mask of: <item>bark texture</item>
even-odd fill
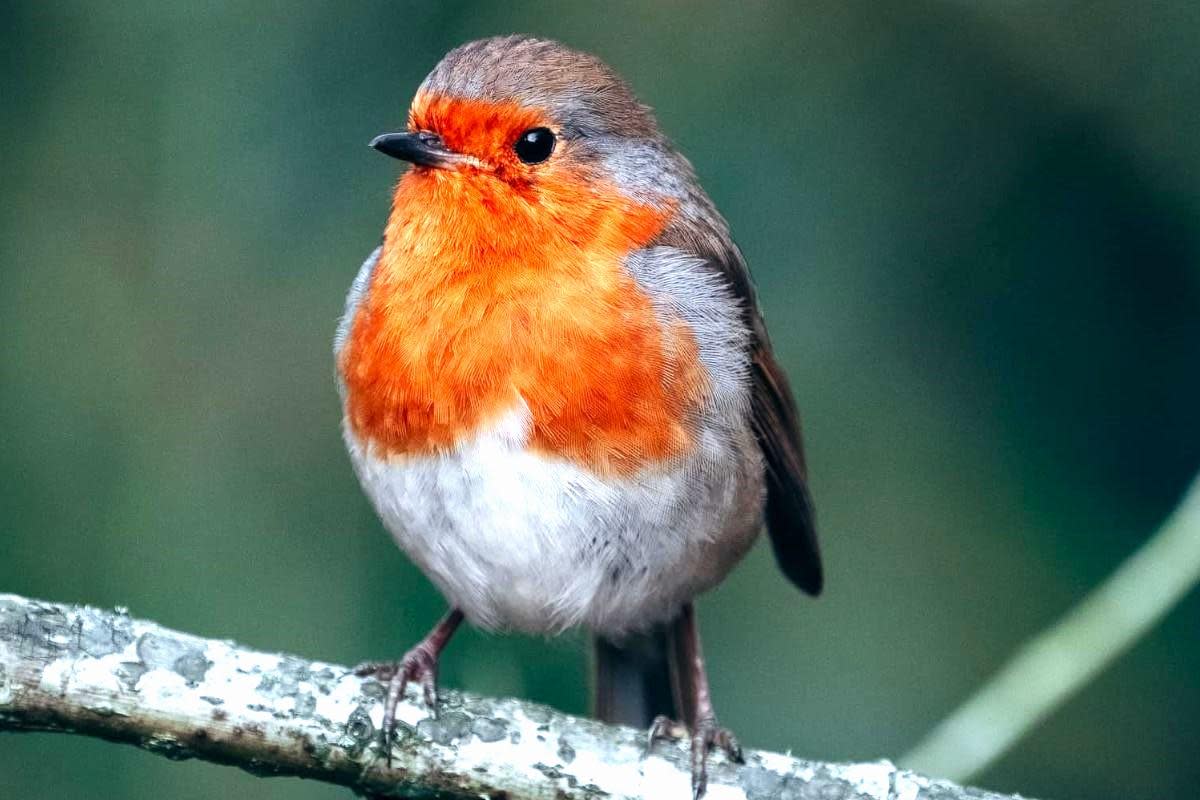
[[[687,753],[683,744],[660,743],[644,758],[645,732],[604,725],[512,699],[493,699],[445,690],[437,719],[416,702],[402,701],[397,714],[400,728],[390,768],[380,752],[379,726],[385,691],[377,681],[355,677],[347,667],[245,649],[232,642],[203,639],[130,617],[127,611],[49,603],[0,593],[0,731],[64,731],[133,744],[173,759],[196,758],[236,766],[261,776],[292,775],[343,785],[357,792],[404,797],[574,800],[585,798],[691,798]],[[887,761],[853,764],[817,763],[774,753],[749,751],[742,767],[715,756],[710,767],[709,800],[865,800],[1012,800],[1005,796],[959,786],[898,769]]]

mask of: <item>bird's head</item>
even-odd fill
[[[370,143],[376,150],[415,165],[397,187],[397,209],[408,195],[421,194],[428,203],[436,195],[444,202],[502,208],[514,223],[571,222],[591,215],[593,203],[632,202],[667,212],[687,191],[694,178],[690,166],[663,137],[649,108],[639,102],[624,81],[599,59],[550,40],[519,36],[483,39],[460,46],[445,56],[420,86],[409,110],[407,131],[382,134]]]

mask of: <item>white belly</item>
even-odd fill
[[[523,407],[512,412],[495,428],[445,455],[381,459],[346,429],[346,442],[363,487],[398,544],[473,623],[488,628],[554,634],[579,623],[611,636],[648,627],[672,617],[684,602],[718,582],[747,551],[762,524],[763,482],[761,456],[749,430],[700,432],[695,452],[668,471],[646,471],[627,478],[601,478],[570,463],[527,451],[528,413]]]

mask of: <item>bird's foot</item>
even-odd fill
[[[660,715],[653,722],[648,733],[647,754],[657,739],[680,740],[690,735],[691,743],[691,772],[693,795],[693,800],[699,800],[705,793],[707,786],[707,757],[714,747],[720,748],[730,760],[736,763],[744,763],[743,751],[735,736],[729,730],[718,725],[715,717],[709,716],[698,720],[693,730],[689,731],[685,725]]]
[[[417,682],[422,686],[424,702],[435,719],[438,712],[437,682],[438,654],[425,640],[407,652],[400,661],[364,662],[354,669],[355,675],[362,677],[373,677],[387,685],[387,690],[381,732],[382,742],[388,766],[390,767],[392,750],[395,739],[397,706],[410,681]]]

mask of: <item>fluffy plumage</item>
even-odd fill
[[[785,377],[774,361],[744,263],[721,217],[697,183],[691,166],[660,133],[650,111],[599,60],[545,40],[507,37],[471,43],[448,54],[421,86],[410,113],[410,128],[437,133],[448,148],[472,157],[471,164],[448,170],[414,168],[398,184],[382,248],[368,259],[352,289],[336,345],[344,405],[346,438],[358,475],[390,532],[455,605],[485,627],[551,632],[580,623],[612,637],[667,621],[696,594],[716,584],[743,555],[766,517],[783,570],[804,589],[816,593],[822,584],[797,419]],[[532,167],[515,159],[511,141],[529,126],[549,126],[560,139],[552,159]]]

